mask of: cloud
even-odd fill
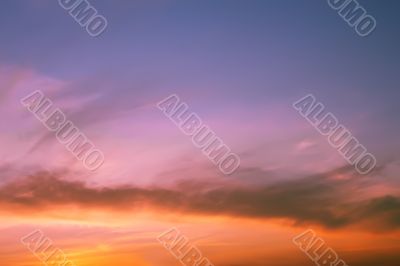
[[[372,231],[385,231],[398,229],[400,225],[400,197],[389,195],[369,199],[357,200],[354,196],[354,181],[331,179],[332,175],[346,170],[340,169],[323,175],[317,175],[297,180],[278,183],[253,188],[227,185],[212,186],[186,181],[169,189],[157,187],[143,188],[128,186],[122,186],[111,188],[98,188],[90,187],[82,182],[62,180],[58,174],[43,172],[14,181],[8,183],[0,187],[0,203],[2,211],[9,211],[15,213],[39,212],[43,210],[55,209],[64,205],[73,205],[83,209],[105,209],[109,211],[124,212],[128,209],[146,207],[151,210],[161,210],[183,214],[214,215],[224,215],[236,217],[245,217],[258,219],[281,218],[292,220],[295,225],[315,224],[330,228],[342,228],[350,226],[362,226]]]

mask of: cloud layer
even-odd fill
[[[82,182],[70,181],[63,179],[57,174],[42,172],[3,185],[0,189],[0,204],[3,211],[11,211],[15,214],[30,211],[52,210],[62,206],[73,206],[83,209],[106,209],[110,211],[121,212],[131,209],[146,207],[150,210],[174,212],[182,214],[211,215],[222,215],[262,219],[276,218],[290,220],[296,225],[314,224],[329,228],[342,228],[352,226],[360,227],[372,231],[382,231],[397,230],[400,225],[400,197],[393,195],[388,195],[365,199],[358,199],[354,194],[355,184],[359,181],[333,179],[331,173],[256,187],[247,187],[223,185],[213,186],[209,184],[201,184],[193,182],[185,182],[177,184],[174,188],[167,189],[158,187],[146,188],[127,186],[100,188],[91,187]],[[340,169],[333,173],[342,172],[347,170]]]

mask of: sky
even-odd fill
[[[362,0],[358,1],[377,22],[376,29],[366,37],[359,36],[325,0],[220,0],[186,1],[180,0],[90,0],[91,5],[108,21],[107,29],[97,37],[90,36],[56,0],[5,0],[0,10],[0,207],[0,261],[2,266],[38,266],[43,264],[20,240],[38,229],[77,266],[99,266],[113,264],[145,266],[173,266],[182,264],[156,239],[160,234],[175,227],[216,266],[306,266],[315,264],[291,240],[310,228],[350,266],[399,266],[400,257],[400,151],[399,134],[400,36],[398,17],[400,3],[395,0],[376,1]],[[291,104],[311,93],[376,157],[377,165],[369,174],[361,175]],[[95,171],[89,171],[20,101],[38,89],[104,153],[104,163]],[[174,93],[240,158],[240,166],[232,175],[224,175],[159,108],[158,103]]]

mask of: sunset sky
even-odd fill
[[[0,233],[0,266],[37,266],[44,265],[20,240],[38,229],[77,266],[175,266],[182,265],[156,238],[171,228],[176,228],[215,266],[310,266],[316,264],[291,241],[310,228],[350,266],[400,266],[400,260],[400,89],[400,2],[395,0],[376,1],[362,0],[357,1],[376,19],[377,27],[368,37],[361,37],[323,0],[92,0],[88,1],[108,20],[108,28],[98,37],[91,37],[56,0],[4,0],[0,9]],[[360,175],[323,136],[292,107],[293,103],[308,94],[312,94],[377,158],[377,167],[367,175]],[[21,99],[37,90],[41,91],[105,154],[104,164],[95,171],[88,171],[22,103]],[[156,105],[171,94],[177,94],[223,141],[240,159],[240,168],[231,175],[224,175]]]

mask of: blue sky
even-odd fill
[[[106,109],[117,113],[156,101],[174,92],[188,100],[193,108],[209,119],[218,117],[218,121],[226,119],[239,124],[248,117],[256,117],[260,125],[271,116],[281,115],[283,121],[294,112],[289,108],[293,102],[308,93],[312,93],[347,126],[351,129],[358,138],[382,158],[382,163],[394,156],[399,147],[397,137],[400,130],[398,120],[399,54],[397,50],[400,45],[397,17],[400,4],[393,0],[380,4],[375,1],[359,1],[362,5],[377,21],[377,29],[369,36],[362,38],[324,1],[254,1],[250,4],[246,1],[90,1],[110,23],[104,34],[96,38],[90,37],[56,1],[46,0],[18,0],[5,2],[0,12],[1,47],[0,58],[2,65],[32,70],[37,74],[69,83],[70,89],[62,91],[63,95],[86,98],[97,97],[94,108]]]

